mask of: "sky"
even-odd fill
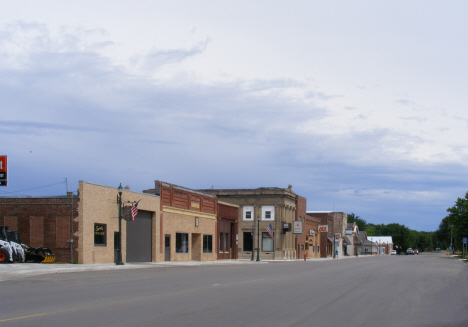
[[[434,231],[458,197],[465,197],[468,168],[468,111],[466,107],[468,84],[468,1],[173,1],[19,1],[0,1],[0,155],[8,155],[8,186],[0,188],[0,196],[33,196],[64,195],[66,191],[76,191],[80,180],[112,187],[129,186],[134,192],[152,188],[156,179],[193,189],[224,188],[292,187],[293,191],[307,199],[307,210],[354,213],[369,223],[380,224],[398,223],[419,231]]]

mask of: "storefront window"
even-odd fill
[[[203,235],[203,253],[212,253],[212,235]]]
[[[268,232],[262,232],[262,251],[265,252],[272,252],[274,249],[273,244],[273,240],[270,236]]]
[[[176,233],[176,253],[188,253],[188,234],[186,233]]]
[[[106,246],[107,243],[106,242],[107,237],[106,236],[106,224],[101,224],[95,223],[94,226],[94,245],[97,246]]]

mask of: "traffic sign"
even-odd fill
[[[467,244],[467,238],[465,238],[467,237],[463,238],[463,244]]]

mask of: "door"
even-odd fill
[[[171,260],[170,255],[170,247],[171,235],[167,234],[165,236],[165,257],[164,255],[165,261],[169,261]]]
[[[126,262],[152,262],[152,212],[149,211],[139,210],[137,215],[134,221],[127,221],[126,228],[127,228],[126,249]]]

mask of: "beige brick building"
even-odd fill
[[[112,263],[116,261],[116,257],[118,245],[119,217],[118,192],[117,188],[103,186],[80,181],[78,192],[78,215],[74,220],[78,225],[78,230],[74,234],[77,243],[78,263]],[[122,262],[142,260],[127,258],[127,250],[134,250],[129,253],[144,251],[150,254],[146,261],[160,261],[162,257],[160,249],[160,234],[156,232],[160,222],[160,197],[153,195],[139,193],[124,189],[122,193],[122,203],[123,207],[122,214],[124,218],[121,225],[122,239]],[[145,235],[143,244],[135,245],[135,249],[127,249],[127,237],[141,237],[127,234],[127,226],[134,230],[134,226],[140,225],[139,217],[149,221],[143,226],[144,230],[150,229]],[[130,207],[138,201],[139,212],[134,222],[130,220]],[[139,233],[137,228],[132,234]]]

